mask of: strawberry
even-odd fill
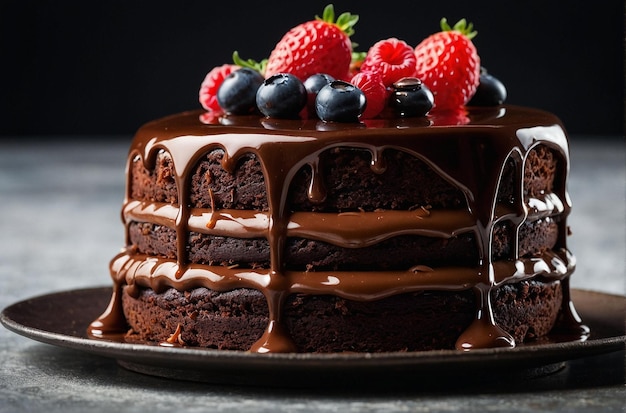
[[[428,37],[415,47],[415,55],[417,60],[415,76],[430,88],[434,96],[434,110],[456,109],[466,104],[474,94],[479,83],[480,69],[480,59],[471,40],[476,34],[471,23],[469,25],[463,18],[451,28],[444,17],[441,21],[442,31]]]
[[[204,109],[211,111],[220,111],[222,110],[219,105],[217,99],[217,92],[224,79],[231,73],[240,68],[238,65],[230,64],[224,64],[224,65],[216,67],[209,71],[201,85],[199,93],[199,100]]]
[[[349,37],[354,31],[353,27],[358,20],[358,16],[347,13],[340,14],[335,23],[334,9],[331,3],[324,10],[323,17],[303,23],[289,30],[277,44],[269,57],[265,71],[266,78],[278,73],[291,73],[303,81],[312,75],[319,73],[325,73],[337,79],[347,78],[352,58],[352,44]]]
[[[368,51],[365,58],[360,68],[361,71],[375,71],[380,73],[382,77],[384,85],[388,87],[397,81],[404,77],[410,77],[414,75],[416,64],[416,58],[413,48],[403,41],[395,38],[382,40],[373,45]]]
[[[365,110],[361,116],[361,119],[370,119],[376,117],[385,108],[388,96],[387,89],[383,83],[382,76],[379,72],[369,71],[361,71],[354,75],[350,81],[350,83],[359,88],[364,93],[367,102]]]

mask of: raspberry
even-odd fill
[[[414,49],[405,42],[394,38],[379,41],[370,48],[361,66],[361,71],[373,71],[381,73],[383,84],[388,87],[401,78],[414,76],[416,64],[416,57],[414,53]]]
[[[359,88],[364,94],[367,100],[367,104],[365,110],[361,116],[362,119],[370,119],[376,117],[385,107],[387,99],[387,89],[383,83],[381,73],[370,71],[361,71],[352,77],[350,83]]]
[[[199,93],[199,100],[203,108],[209,111],[220,111],[222,110],[217,101],[217,92],[224,79],[231,73],[240,68],[239,66],[232,64],[224,64],[224,65],[213,68],[206,76],[201,85]]]

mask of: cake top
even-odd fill
[[[343,123],[358,124],[366,120],[422,118],[430,114],[430,119],[416,124],[464,124],[470,122],[466,106],[498,106],[505,102],[507,92],[503,84],[482,67],[480,58],[472,40],[478,34],[464,18],[451,27],[445,18],[440,21],[441,31],[432,34],[415,46],[394,37],[379,40],[365,52],[356,51],[357,45],[350,40],[359,17],[345,11],[336,18],[333,6],[328,4],[322,16],[296,26],[285,33],[267,58],[260,61],[242,59],[237,52],[233,52],[233,61],[211,69],[202,83],[199,94],[200,103],[207,112],[205,121],[211,125],[211,119],[223,115],[246,115],[257,114],[270,119],[315,119],[327,123]]]
[[[453,145],[458,156],[464,156],[463,145],[478,140],[490,143],[490,147],[498,149],[502,157],[507,157],[516,148],[523,153],[539,141],[555,147],[564,154],[568,155],[568,144],[562,123],[555,115],[538,109],[509,105],[500,105],[496,107],[468,107],[463,112],[463,123],[457,122],[458,118],[450,117],[450,112],[419,117],[403,118],[379,118],[353,123],[325,122],[318,119],[281,119],[252,115],[222,115],[217,116],[198,110],[189,111],[164,117],[145,124],[137,131],[130,152],[143,153],[145,159],[149,150],[156,147],[175,148],[177,138],[191,136],[199,137],[193,142],[186,140],[178,151],[194,153],[204,146],[221,146],[229,153],[239,152],[245,148],[255,152],[263,145],[274,144],[275,148],[283,144],[292,144],[298,142],[314,147],[320,145],[326,148],[337,146],[363,145],[382,149],[396,145],[414,149],[416,153],[428,153],[430,148],[436,150],[447,145]],[[450,152],[437,157],[448,157],[456,153]]]
[[[500,105],[496,107],[467,107],[461,112],[435,112],[426,116],[403,118],[389,117],[363,120],[355,123],[325,122],[315,118],[282,119],[253,115],[227,115],[222,113],[216,114],[199,110],[193,110],[168,116],[149,122],[140,129],[140,134],[145,133],[173,135],[180,134],[198,135],[203,134],[223,134],[230,130],[243,133],[248,129],[255,129],[255,133],[280,133],[317,136],[324,136],[323,132],[341,132],[345,137],[345,132],[356,129],[366,134],[379,130],[399,130],[413,128],[413,135],[421,130],[425,133],[431,134],[440,129],[451,129],[464,130],[482,128],[490,129],[497,128],[521,128],[537,126],[562,126],[560,119],[553,114],[539,109],[512,105]]]

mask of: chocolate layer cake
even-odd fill
[[[367,120],[357,124],[334,124],[313,120],[272,120],[255,116],[225,116],[206,119],[201,111],[186,112],[149,123],[137,132],[128,156],[126,197],[122,212],[127,245],[110,263],[114,292],[109,309],[90,326],[90,335],[100,337],[128,330],[127,340],[260,352],[410,351],[449,348],[464,350],[500,346],[511,347],[546,335],[557,323],[564,326],[580,322],[569,300],[568,281],[576,262],[566,245],[570,204],[566,186],[569,164],[567,138],[559,120],[547,112],[512,106],[469,107],[461,123],[429,117]]]

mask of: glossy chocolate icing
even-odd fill
[[[198,287],[222,291],[243,287],[259,289],[267,299],[270,320],[263,336],[250,350],[259,353],[296,351],[288,330],[281,320],[282,306],[287,296],[294,293],[331,294],[353,300],[374,300],[406,292],[428,290],[474,290],[477,298],[475,320],[459,338],[455,347],[461,350],[498,346],[511,347],[515,345],[513,338],[495,324],[489,296],[491,290],[501,285],[538,277],[548,280],[561,280],[567,297],[568,279],[575,267],[575,259],[566,247],[567,217],[571,204],[565,187],[569,162],[567,137],[559,120],[549,113],[522,107],[502,106],[493,108],[470,108],[459,116],[376,120],[358,124],[338,124],[309,120],[278,120],[255,117],[233,117],[211,118],[199,111],[182,113],[148,123],[137,132],[129,152],[127,176],[132,162],[143,162],[146,168],[152,168],[158,151],[167,151],[172,158],[180,205],[132,200],[128,189],[121,216],[128,229],[130,221],[159,223],[177,230],[177,260],[141,255],[129,245],[111,261],[110,269],[115,288],[109,308],[89,328],[90,336],[103,337],[127,329],[121,306],[122,287],[128,284],[130,295],[140,287],[148,287],[158,292],[170,287],[183,291]],[[467,208],[459,210],[366,211],[330,213],[291,212],[287,203],[288,187],[297,170],[309,166],[311,173],[308,195],[311,203],[322,202],[326,196],[323,175],[317,163],[322,152],[338,147],[364,149],[372,153],[371,169],[381,174],[386,168],[383,152],[389,148],[401,150],[422,160],[464,194]],[[283,247],[288,237],[304,237],[350,248],[369,246],[398,235],[411,234],[447,238],[473,231],[478,242],[479,258],[473,267],[453,266],[432,268],[417,264],[403,271],[287,271],[284,266]],[[222,167],[231,172],[240,158],[247,153],[255,154],[263,168],[269,205],[268,212],[192,208],[187,205],[190,173],[203,155],[216,148],[223,149]],[[194,264],[187,261],[187,235],[190,231],[240,238],[267,238],[270,245],[270,269],[244,269]],[[559,216],[559,239],[554,249],[532,258],[520,257],[515,244],[508,260],[492,261],[490,242],[494,225],[506,220],[517,230],[524,222],[547,216]],[[523,185],[525,156],[535,145],[546,145],[561,154],[565,167],[555,191],[536,198],[525,199]],[[514,202],[504,205],[497,202],[497,194],[505,164],[511,160],[515,163]],[[563,321],[585,331],[568,298],[563,305]]]

